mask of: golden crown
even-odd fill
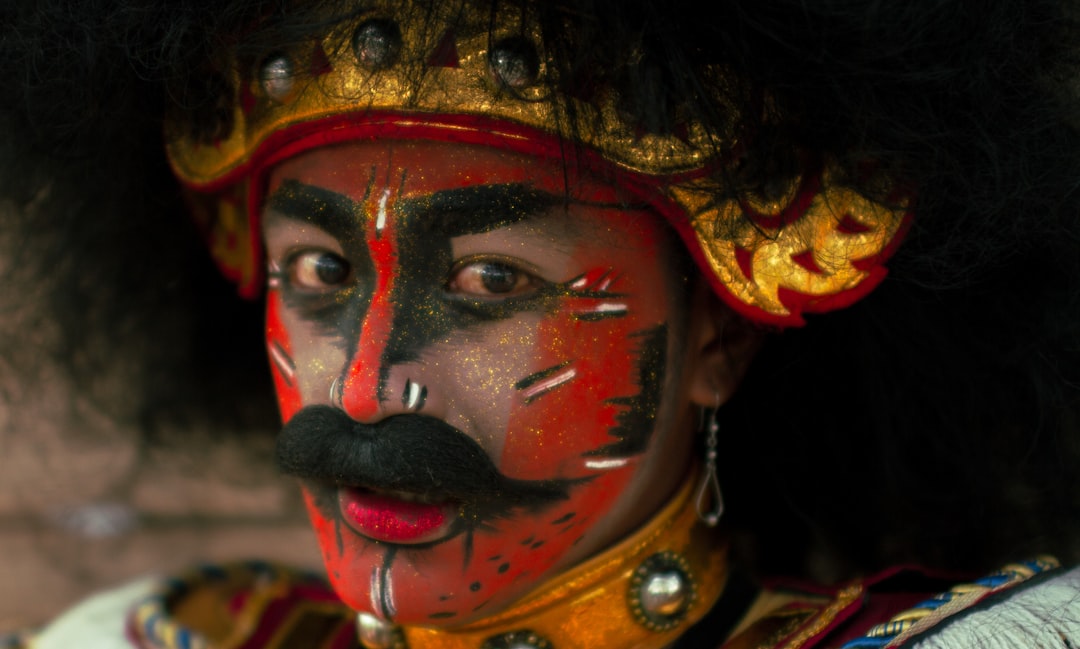
[[[218,263],[248,296],[261,291],[259,220],[261,177],[267,167],[309,148],[365,137],[435,139],[507,148],[541,156],[567,156],[567,141],[588,166],[603,165],[674,225],[717,293],[733,308],[754,321],[780,325],[801,325],[803,312],[821,312],[848,305],[871,290],[886,274],[882,264],[899,242],[909,218],[905,210],[872,202],[850,189],[833,185],[827,166],[811,164],[778,200],[721,199],[706,181],[708,171],[723,163],[718,152],[735,150],[737,142],[717,143],[699,123],[687,122],[670,134],[648,133],[623,117],[615,91],[595,88],[587,100],[556,91],[555,69],[545,58],[540,30],[523,13],[430,15],[410,2],[375,6],[302,47],[271,54],[248,71],[236,65],[232,130],[220,140],[208,142],[167,129],[167,151],[176,175],[191,191],[192,207]],[[737,107],[724,105],[722,113],[737,117]]]

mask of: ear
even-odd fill
[[[690,400],[697,406],[715,408],[724,403],[735,393],[765,337],[763,332],[722,304],[706,282],[702,281],[695,287],[690,304],[689,351],[690,373]]]

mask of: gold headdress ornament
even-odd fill
[[[734,309],[754,321],[783,326],[803,324],[802,313],[827,311],[849,305],[870,291],[886,274],[883,263],[899,243],[910,217],[905,210],[872,202],[854,191],[831,184],[828,165],[811,164],[780,199],[759,201],[718,197],[706,181],[719,164],[719,148],[700,125],[690,123],[674,135],[645,134],[621,118],[612,92],[586,102],[552,91],[551,70],[540,53],[539,29],[522,24],[520,16],[437,16],[453,27],[431,30],[432,18],[409,19],[418,8],[406,1],[369,10],[299,51],[281,51],[268,56],[247,73],[235,72],[239,92],[233,106],[233,129],[221,139],[207,143],[167,128],[167,149],[174,171],[191,192],[194,211],[218,263],[247,296],[257,295],[261,288],[258,218],[264,174],[271,165],[308,149],[355,139],[430,139],[504,148],[542,157],[558,157],[591,170],[603,169],[642,201],[649,203],[673,225],[717,293]],[[729,141],[722,149],[735,151],[738,143]],[[725,107],[734,124],[735,107]]]

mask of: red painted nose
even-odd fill
[[[365,205],[367,215],[366,237],[375,275],[372,299],[361,324],[359,339],[354,356],[349,360],[342,389],[342,407],[349,416],[358,421],[369,422],[385,416],[383,400],[386,396],[384,382],[389,373],[389,368],[383,369],[385,354],[393,329],[394,306],[392,296],[399,271],[394,218],[387,217],[393,213],[393,202],[387,190]]]

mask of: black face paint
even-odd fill
[[[362,236],[364,219],[362,204],[338,193],[286,179],[268,200],[267,208],[283,216],[318,227],[334,237],[342,247],[345,259],[351,266],[350,280],[335,290],[314,293],[299,290],[287,281],[288,267],[281,269],[279,289],[287,307],[295,311],[304,319],[316,325],[318,334],[336,339],[338,347],[352,354],[359,336],[360,317],[370,307],[375,281],[374,265]]]
[[[618,440],[585,454],[589,456],[624,457],[643,453],[655,427],[655,421],[663,391],[667,343],[667,326],[662,324],[650,329],[632,334],[641,338],[637,356],[637,363],[639,392],[634,396],[610,398],[606,402],[624,406],[616,416],[617,425],[610,430],[610,434]]]

